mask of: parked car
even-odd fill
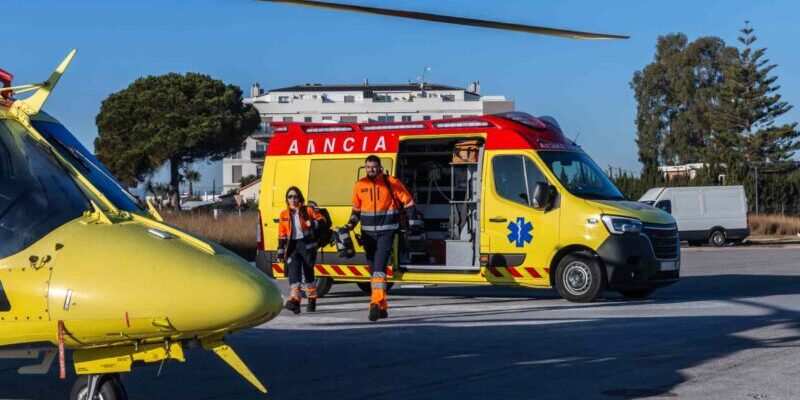
[[[660,208],[673,215],[677,223],[680,240],[686,241],[691,245],[700,245],[705,242],[716,247],[721,247],[728,243],[739,243],[749,235],[747,216],[748,206],[743,186],[708,186],[704,187],[662,187],[649,189],[638,201]]]

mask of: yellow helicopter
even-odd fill
[[[249,263],[220,246],[167,225],[151,204],[144,208],[65,127],[41,109],[74,56],[73,49],[45,83],[11,87],[11,74],[0,70],[0,190],[0,358],[41,358],[41,363],[20,368],[19,373],[46,373],[57,359],[61,379],[66,378],[65,350],[71,349],[73,370],[79,377],[71,389],[70,399],[120,400],[128,398],[118,374],[129,372],[134,365],[172,360],[185,361],[184,348],[197,346],[212,351],[264,394],[265,388],[224,340],[227,334],[264,323],[275,317],[281,310],[282,298],[276,285]],[[33,94],[21,100],[13,97],[26,92]]]

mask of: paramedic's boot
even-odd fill
[[[377,321],[380,317],[381,310],[378,304],[370,304],[368,319],[373,322]]]
[[[307,312],[315,312],[316,310],[316,298],[309,298],[308,301],[306,309]]]
[[[388,317],[388,312],[386,308],[381,308],[379,312],[378,318],[381,319],[389,318]]]
[[[307,304],[307,309],[306,307],[307,312],[316,312],[316,305],[317,293],[316,288],[313,283],[305,284],[305,293],[308,301]]]
[[[293,312],[295,314],[300,314],[301,311],[300,306],[300,301],[299,299],[295,300],[290,298],[290,299],[286,301],[285,306],[286,309]]]

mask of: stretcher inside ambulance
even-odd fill
[[[543,288],[555,287],[563,298],[576,302],[593,301],[606,290],[618,291],[627,297],[644,298],[657,288],[679,280],[680,256],[675,222],[668,212],[626,199],[584,151],[564,135],[555,119],[515,113],[434,121],[354,124],[312,124],[272,123],[274,134],[268,148],[261,188],[258,267],[275,278],[285,277],[283,266],[275,262],[277,216],[285,206],[283,194],[288,186],[296,185],[307,194],[307,199],[328,210],[335,226],[345,225],[350,214],[353,184],[364,175],[364,158],[372,153],[380,156],[385,172],[401,180],[414,197],[420,217],[411,221],[395,245],[390,282],[438,284],[493,284]],[[367,292],[369,276],[363,249],[357,247],[354,258],[340,257],[333,245],[318,252],[315,269],[321,294],[334,282],[356,282]]]

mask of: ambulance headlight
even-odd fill
[[[603,215],[601,218],[609,232],[613,234],[635,233],[639,233],[642,231],[643,225],[641,221],[637,219],[631,218],[608,215]]]

